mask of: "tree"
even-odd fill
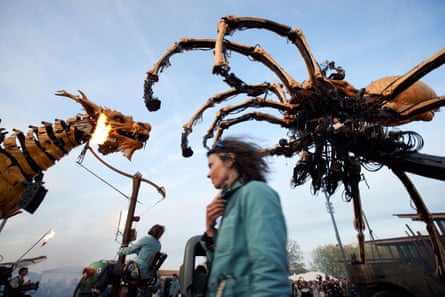
[[[307,269],[305,268],[304,259],[299,245],[297,241],[291,240],[289,240],[287,246],[288,255],[289,263],[289,273],[292,274],[296,273],[297,274],[307,272]]]
[[[347,273],[343,261],[340,249],[338,246],[330,244],[330,245],[319,246],[312,251],[312,257],[311,268],[315,270],[321,271],[339,279],[343,278],[347,278]],[[357,248],[352,245],[345,245],[343,248],[346,255],[351,255],[356,253]]]

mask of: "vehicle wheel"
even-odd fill
[[[92,288],[90,284],[86,283],[84,278],[82,277],[79,281],[74,291],[73,296],[74,297],[92,297],[92,293],[91,290]]]
[[[104,260],[100,260],[92,263],[83,269],[81,277],[73,293],[73,297],[92,297],[92,289],[97,282],[99,276],[102,271],[104,271],[109,264],[109,261]],[[101,293],[104,294],[105,292]]]

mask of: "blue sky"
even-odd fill
[[[210,72],[214,60],[211,52],[190,52],[173,56],[171,67],[162,73],[154,91],[162,100],[161,111],[148,113],[142,100],[145,74],[173,43],[182,37],[215,38],[217,21],[227,14],[268,18],[302,30],[318,62],[333,60],[346,70],[346,80],[358,88],[364,87],[372,81],[385,76],[403,74],[444,47],[445,26],[443,1],[299,1],[148,1],[75,0],[69,1],[0,1],[0,95],[2,127],[10,131],[14,128],[26,131],[28,126],[57,118],[66,119],[84,111],[76,103],[53,95],[57,90],[64,89],[71,92],[82,89],[93,102],[133,116],[137,120],[149,122],[153,127],[150,139],[145,149],[135,153],[131,163],[120,154],[105,158],[114,166],[130,174],[140,173],[146,178],[166,188],[167,198],[161,201],[161,196],[149,185],[141,185],[136,213],[142,219],[135,226],[140,237],[146,234],[149,227],[157,223],[166,225],[167,230],[162,239],[163,249],[169,256],[163,268],[177,269],[182,261],[184,245],[189,237],[203,232],[205,207],[215,194],[207,175],[207,162],[201,140],[219,106],[205,113],[202,123],[195,127],[189,139],[196,155],[189,159],[182,158],[180,148],[182,126],[206,99],[229,88]],[[114,240],[119,211],[127,209],[127,200],[75,162],[81,151],[80,146],[47,171],[44,179],[49,192],[39,209],[32,215],[25,213],[9,220],[0,235],[0,253],[6,261],[15,261],[45,232],[53,228],[57,233],[46,246],[34,248],[27,256],[48,255],[48,260],[32,267],[35,272],[61,266],[83,266],[98,259],[113,259],[119,244]],[[298,158],[289,159],[271,158],[270,184],[280,193],[287,222],[289,238],[299,243],[308,261],[312,249],[320,245],[337,243],[323,195],[313,196],[308,183],[295,189],[289,186],[291,173]],[[375,172],[363,171],[369,188],[361,182],[363,206],[374,235],[379,238],[404,234],[406,221],[396,219],[391,214],[413,212],[412,206],[402,185],[386,168]],[[267,32],[252,30],[236,33],[230,40],[248,44],[260,44],[292,75],[301,82],[307,77],[300,55],[285,41]],[[416,131],[424,137],[425,146],[422,152],[439,155],[445,151],[443,136],[445,115],[439,111],[432,122],[408,124],[397,128]],[[229,129],[227,135],[249,136],[262,145],[273,145],[286,135],[286,131],[262,122],[251,122]],[[332,197],[336,217],[343,243],[355,243],[352,205],[342,200],[341,190]],[[410,175],[432,211],[445,211],[441,195],[445,189],[443,182]],[[132,181],[102,166],[90,153],[82,164],[125,193],[131,194]],[[230,61],[233,72],[257,82],[277,80],[256,63],[234,57]],[[440,96],[445,93],[445,68],[441,67],[423,78]],[[425,232],[424,226],[418,224],[413,229]]]

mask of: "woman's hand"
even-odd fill
[[[223,215],[224,211],[227,201],[224,199],[220,199],[219,197],[215,197],[208,205],[206,209],[206,230],[207,236],[211,237],[215,237],[216,235],[216,231],[215,227],[216,221],[219,217]]]

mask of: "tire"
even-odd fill
[[[73,296],[74,297],[92,297],[92,293],[91,292],[92,286],[87,282],[86,282],[84,277],[82,277],[79,281],[74,291]]]
[[[109,261],[104,260],[100,260],[92,263],[87,266],[82,273],[82,276],[79,281],[73,293],[73,297],[93,297],[91,290],[97,282],[100,274],[108,265]],[[86,272],[88,268],[90,272]]]

